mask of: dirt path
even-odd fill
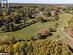
[[[64,20],[65,25],[64,23],[61,29],[61,30],[63,33],[67,38],[63,39],[62,41],[66,44],[70,46],[72,49],[73,47],[73,31],[70,30],[66,28],[64,28],[66,24],[65,21],[68,21],[72,16],[72,14],[70,14],[71,16],[67,19]]]

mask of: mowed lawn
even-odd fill
[[[0,36],[4,35],[8,35],[7,34],[12,36],[16,38],[17,39],[29,39],[36,34],[41,30],[45,28],[45,29],[49,29],[51,27],[55,27],[56,23],[58,23],[59,24],[57,30],[58,31],[52,34],[54,35],[50,37],[56,38],[58,36],[63,36],[63,32],[62,34],[61,29],[63,27],[65,23],[64,22],[65,20],[71,18],[73,16],[70,14],[63,13],[65,14],[60,14],[60,19],[57,21],[53,21],[49,22],[49,21],[44,23],[40,23],[40,22],[33,24],[20,30],[14,32],[0,33]]]

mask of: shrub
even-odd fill
[[[40,33],[39,33],[34,36],[30,38],[33,40],[37,40],[42,38]]]
[[[56,32],[57,31],[56,28],[49,28],[50,30],[50,32]]]

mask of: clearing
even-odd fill
[[[54,39],[55,39],[59,38],[57,39],[67,37],[62,33],[61,29],[65,24],[65,20],[67,20],[72,17],[72,14],[65,13],[61,13],[63,14],[60,14],[60,19],[58,21],[54,21],[42,23],[39,22],[24,28],[20,30],[14,32],[0,33],[0,36],[8,34],[9,35],[14,36],[17,40],[20,39],[29,39],[36,34],[37,34],[38,31],[44,28],[50,29],[48,28],[52,27],[56,27],[55,26],[57,22],[59,24],[56,32],[52,34],[54,35],[53,36],[46,38],[49,39],[47,38]],[[52,37],[53,37],[54,38],[52,38]]]

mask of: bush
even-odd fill
[[[49,28],[50,30],[50,32],[56,32],[57,31],[56,28]]]
[[[42,38],[40,33],[38,33],[38,34],[32,37],[31,39],[33,40],[37,40]]]

